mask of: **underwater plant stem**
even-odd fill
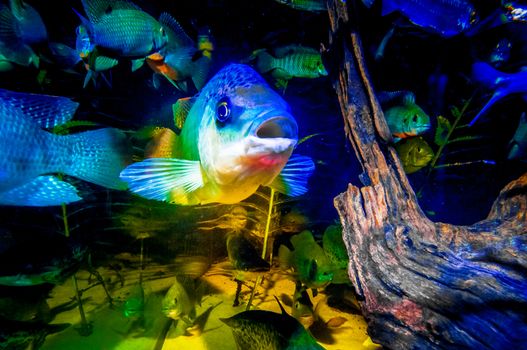
[[[144,259],[144,238],[141,238],[140,253],[140,268],[139,277],[139,281],[140,285],[142,283],[143,275],[143,269],[144,263],[143,265]]]
[[[261,282],[262,281],[262,277],[263,276],[259,275],[256,280],[252,289],[249,301],[248,302],[245,311],[249,311],[252,304],[257,287]]]
[[[274,204],[275,191],[272,187],[269,198],[269,202],[265,232],[264,237],[264,241],[261,258],[265,260],[269,238],[270,228],[271,221]],[[246,311],[250,309],[257,287],[261,283],[262,279],[262,275],[259,275],[256,280],[254,285],[252,289],[250,298],[246,307]],[[272,257],[269,259],[272,260]],[[272,263],[272,261],[269,262]]]
[[[74,276],[73,274],[72,279],[74,286],[76,298],[80,315],[81,319],[81,323],[79,328],[77,329],[80,335],[83,336],[87,336],[91,335],[92,331],[92,325],[88,322],[87,321],[84,310],[82,302],[81,293],[78,288],[78,285],[77,280],[75,274]]]
[[[86,324],[87,322],[81,299],[81,296],[79,291],[78,286],[77,280],[75,274],[74,276],[73,274],[72,279],[76,293],[76,298],[77,300],[82,324]]]
[[[65,237],[69,237],[70,235],[69,225],[68,221],[66,204],[62,203],[61,205],[62,211],[62,216],[64,227],[64,233]]]
[[[459,114],[455,119],[454,122],[449,130],[444,143],[442,143],[429,164],[427,173],[425,178],[426,180],[420,188],[416,195],[419,198],[426,183],[426,181],[429,177],[433,169],[439,168],[436,165],[436,164],[444,149],[449,143],[450,138],[468,108],[473,97],[470,97],[467,101],[463,106]]]
[[[429,174],[435,166],[444,148],[449,142],[451,136],[454,131],[457,127],[458,124],[465,113],[472,99],[472,96],[464,105],[462,109],[459,114],[454,121],[446,137],[446,140],[439,148],[431,162],[429,168]]]
[[[274,201],[275,190],[272,187],[271,189],[269,203],[268,212],[265,230],[264,238],[264,242],[262,252],[262,256],[260,257],[265,260],[266,255],[269,236],[270,226]]]

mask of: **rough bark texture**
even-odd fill
[[[361,299],[362,310],[368,321],[370,334],[373,341],[394,349],[527,349],[527,174],[505,187],[495,202],[487,219],[470,226],[458,226],[430,221],[422,212],[393,147],[385,120],[374,94],[365,69],[360,41],[351,21],[347,3],[340,0],[328,0],[331,25],[331,57],[339,57],[340,61],[334,62],[339,69],[334,81],[345,123],[346,132],[364,171],[361,177],[364,187],[349,186],[346,192],[334,199],[344,228],[344,237],[350,258],[349,275]]]

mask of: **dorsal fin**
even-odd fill
[[[289,46],[285,46],[275,49],[274,51],[274,55],[277,59],[278,58],[284,57],[290,54],[296,53],[315,54],[321,54],[316,50],[310,47],[306,47],[298,45],[287,45]]]
[[[185,121],[197,97],[188,97],[186,98],[182,98],[178,100],[172,107],[175,125],[178,130],[181,131],[183,127]]]
[[[280,308],[283,315],[288,315],[288,314],[285,310],[283,306],[276,295],[274,297],[278,304]]]
[[[0,101],[13,107],[21,111],[25,116],[29,117],[42,128],[46,129],[50,129],[58,125],[61,125],[71,120],[77,109],[79,104],[66,97],[14,92],[8,90],[0,89]]]
[[[13,45],[17,44],[20,40],[20,30],[16,22],[15,18],[8,7],[0,3],[0,41],[6,44]]]
[[[164,12],[160,15],[159,20],[160,24],[166,29],[168,29],[167,33],[169,37],[169,45],[175,44],[178,46],[194,46],[194,42],[186,33],[181,26],[170,14]]]
[[[83,7],[88,18],[92,23],[98,22],[102,16],[110,14],[113,10],[121,10],[125,9],[130,10],[137,10],[142,11],[138,6],[126,0],[82,0]]]

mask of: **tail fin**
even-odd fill
[[[505,93],[504,95],[501,90],[497,90],[494,94],[490,99],[480,111],[468,124],[470,127],[474,125],[479,118],[484,114],[498,101],[504,97],[505,97]]]
[[[211,60],[205,56],[201,56],[194,64],[194,69],[192,75],[192,80],[197,90],[200,91],[205,84],[208,76],[209,70],[211,64]]]
[[[257,70],[261,73],[265,73],[270,71],[274,69],[275,67],[274,57],[270,55],[267,51],[263,50],[258,50],[258,52],[255,52],[255,56],[257,60],[256,62],[256,66]]]
[[[62,137],[67,138],[67,144],[71,158],[71,162],[68,168],[63,171],[69,175],[74,176],[95,184],[113,189],[126,190],[127,184],[119,179],[119,174],[131,161],[131,149],[124,133],[118,129],[106,128]]]
[[[473,79],[480,84],[484,85],[488,89],[492,89],[496,87],[497,82],[501,79],[503,79],[506,74],[499,71],[487,63],[483,62],[475,62],[472,66],[472,75],[471,73]]]

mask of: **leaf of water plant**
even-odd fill
[[[52,133],[59,135],[66,135],[70,133],[71,129],[79,127],[88,127],[97,126],[98,124],[94,122],[82,120],[77,120],[79,121],[70,121],[64,124],[59,125],[55,126],[52,130]]]
[[[438,124],[437,128],[435,132],[435,137],[434,142],[439,146],[445,145],[448,141],[448,136],[452,127],[448,119],[447,119],[442,116],[438,116],[437,119],[438,120]],[[455,108],[457,107],[453,107],[453,109]]]
[[[448,140],[448,144],[454,143],[457,142],[462,142],[467,141],[478,140],[484,138],[481,136],[460,136],[462,137],[458,137],[449,141]]]

